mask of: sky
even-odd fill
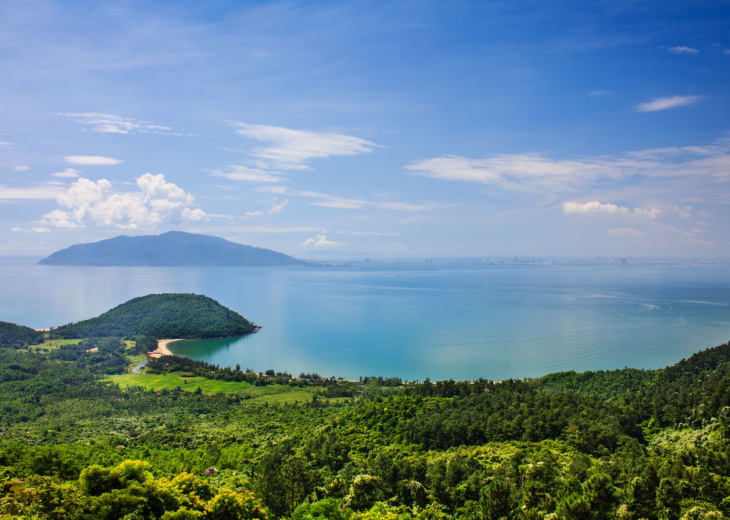
[[[124,235],[158,234],[172,230],[208,234],[305,258],[431,258],[520,256],[730,258],[730,4],[726,1],[520,1],[232,1],[180,2],[0,0],[0,255],[43,256],[71,245]]]

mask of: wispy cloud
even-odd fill
[[[329,208],[359,210],[368,207],[372,207],[391,210],[411,212],[421,212],[443,207],[443,204],[433,203],[416,204],[387,201],[372,201],[368,200],[347,198],[334,195],[310,191],[290,191],[290,195],[315,199],[319,199],[310,204],[316,206]]]
[[[12,169],[17,172],[21,172],[30,170],[30,167],[25,165],[17,165]]]
[[[270,214],[276,214],[280,212],[286,207],[289,202],[289,198],[279,203],[274,203],[267,213]]]
[[[699,53],[698,49],[685,46],[675,46],[668,48],[668,51],[677,54],[695,55]]]
[[[23,200],[48,200],[55,199],[61,191],[60,186],[53,184],[44,184],[39,186],[29,187],[15,187],[11,188],[0,185],[0,202],[9,202]]]
[[[80,171],[73,168],[67,168],[60,172],[58,172],[52,173],[52,177],[53,176],[61,178],[75,178],[79,176]]]
[[[650,102],[641,103],[636,106],[636,110],[639,112],[651,112],[665,110],[685,106],[696,104],[701,98],[700,96],[681,96],[677,95],[675,96],[660,98],[653,98]]]
[[[243,218],[250,218],[259,216],[276,214],[282,211],[289,203],[289,199],[287,199],[278,203],[276,202],[272,203],[271,207],[266,211],[260,211],[246,212]]]
[[[201,210],[193,207],[194,197],[174,184],[165,182],[163,175],[152,175],[147,173],[137,179],[138,192],[115,193],[110,182],[104,178],[95,182],[81,177],[71,185],[69,189],[58,194],[56,198],[61,209],[54,210],[43,217],[42,224],[60,228],[78,228],[92,225],[122,229],[150,229],[163,222],[203,221],[209,217]]]
[[[342,245],[342,243],[328,240],[327,239],[326,235],[316,235],[316,238],[310,238],[304,241],[302,245],[306,247],[321,248],[326,248],[337,247]]]
[[[0,140],[0,148],[10,148],[14,146],[13,143],[8,142]]]
[[[12,228],[12,232],[38,233],[47,233],[51,231],[49,228],[45,227],[36,226],[29,228],[16,227],[18,226]]]
[[[647,209],[637,208],[632,209],[620,206],[610,203],[602,203],[598,201],[594,201],[582,203],[570,201],[563,204],[563,212],[566,214],[604,214],[622,216],[630,216],[643,217],[649,219],[654,219],[658,217],[662,214],[661,210],[654,208]]]
[[[280,174],[256,168],[251,168],[241,165],[232,165],[223,170],[219,169],[215,170],[211,170],[211,175],[226,178],[230,180],[259,183],[259,184],[274,183],[280,183],[285,179]]]
[[[258,192],[276,194],[282,194],[287,192],[288,188],[286,186],[268,185],[269,186],[264,186],[260,186],[256,188],[257,193]]]
[[[307,163],[310,159],[352,155],[370,152],[379,145],[358,137],[335,132],[319,132],[298,130],[275,126],[248,124],[240,122],[234,123],[237,134],[253,139],[270,144],[270,146],[256,148],[251,152],[252,157],[262,161],[267,167],[284,170],[294,170],[309,169]]]
[[[64,156],[64,161],[71,164],[88,166],[91,165],[116,165],[121,163],[124,161],[117,159],[108,157],[100,156]]]
[[[535,153],[498,155],[481,159],[450,155],[412,162],[404,168],[412,173],[441,180],[479,183],[509,190],[565,192],[583,188],[590,183],[617,181],[636,176],[654,177],[709,176],[724,179],[730,178],[730,140],[723,139],[710,146],[676,147],[636,151],[619,155],[557,160]]]
[[[98,113],[62,113],[60,115],[72,118],[77,122],[86,125],[93,126],[92,130],[99,133],[112,134],[151,133],[166,134],[170,134],[172,129],[166,126],[157,125],[150,122],[137,120],[114,115]]]

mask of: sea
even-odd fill
[[[223,366],[239,366],[259,372],[270,369],[293,374],[307,373],[353,380],[366,376],[398,377],[409,381],[532,378],[558,371],[608,370],[626,367],[653,369],[670,365],[697,352],[730,340],[730,269],[617,265],[569,265],[369,264],[311,267],[70,267],[37,265],[37,258],[0,258],[0,320],[42,329],[94,317],[132,298],[153,293],[191,293],[208,295],[263,328],[258,333],[238,338],[177,342],[169,346],[174,353]]]

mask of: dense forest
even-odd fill
[[[721,519],[730,513],[730,344],[707,349],[664,369],[558,373],[533,380],[403,383],[370,376],[354,382],[277,372],[215,366],[171,356],[153,362],[147,373],[165,379],[180,375],[240,386],[310,392],[307,402],[257,405],[232,391],[202,392],[195,384],[159,389],[133,385],[123,388],[110,381],[114,374],[127,373],[152,340],[129,341],[118,337],[97,337],[50,342],[20,348],[9,340],[0,353],[0,517],[52,519],[248,519],[259,518],[322,519],[648,519]]]
[[[216,301],[206,296],[190,294],[153,294],[133,299],[95,318],[58,327],[52,330],[53,338],[119,337],[148,336],[158,338],[203,338],[230,337],[251,333],[256,330],[256,326],[235,312],[221,305]]]
[[[22,348],[29,345],[41,344],[44,340],[44,334],[31,328],[7,322],[0,321],[0,348]]]

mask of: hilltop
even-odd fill
[[[53,330],[53,336],[59,338],[116,337],[147,336],[157,338],[204,338],[236,336],[254,332],[257,326],[238,314],[206,296],[191,294],[153,294],[136,298],[118,306],[95,318],[62,326]]]
[[[0,321],[0,348],[21,348],[30,345],[38,344],[44,342],[43,333],[28,327],[7,322]]]
[[[171,231],[160,235],[139,236],[135,237],[121,236],[87,244],[78,244],[56,252],[38,263],[46,265],[88,266],[286,266],[309,265],[306,262],[272,250],[234,243],[219,237],[175,231]]]

